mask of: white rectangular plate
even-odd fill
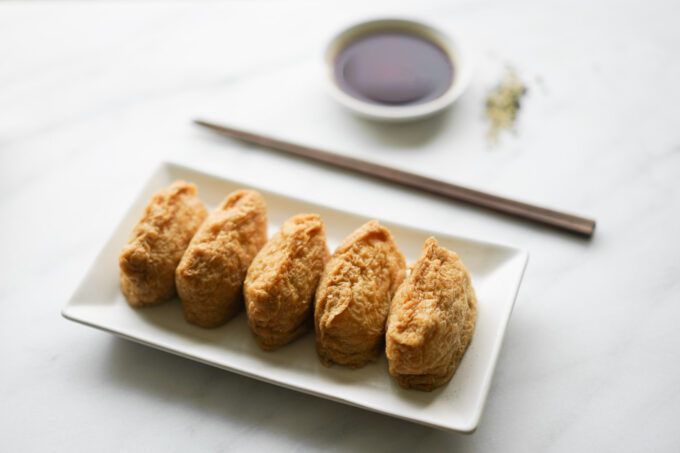
[[[458,253],[468,268],[478,297],[478,318],[472,341],[452,380],[446,385],[430,393],[401,389],[388,372],[386,359],[382,357],[377,363],[355,370],[339,366],[323,367],[317,357],[313,332],[274,352],[264,352],[257,345],[249,332],[244,312],[218,329],[204,329],[187,323],[184,319],[180,302],[176,300],[152,308],[132,309],[125,301],[118,284],[118,256],[153,193],[177,179],[193,182],[198,188],[200,197],[210,209],[217,206],[227,194],[245,185],[174,164],[164,164],[156,171],[118,226],[62,313],[67,318],[143,344],[260,380],[303,392],[443,429],[464,432],[474,431],[479,422],[505,331],[528,258],[527,252],[515,248],[382,222],[390,230],[409,264],[416,259],[426,238],[434,234],[443,246]],[[345,236],[370,219],[349,213],[260,190],[267,203],[270,235],[289,217],[302,212],[319,214],[325,222],[329,246],[332,251]]]

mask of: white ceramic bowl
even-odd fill
[[[332,96],[340,103],[355,113],[365,118],[387,122],[402,122],[421,119],[440,112],[451,105],[461,94],[468,84],[471,73],[471,64],[459,41],[429,25],[411,20],[397,18],[372,20],[351,26],[338,34],[330,41],[325,50],[325,61],[327,85]],[[346,92],[338,85],[335,75],[335,60],[339,53],[351,42],[364,35],[387,31],[397,31],[411,33],[424,38],[436,44],[449,56],[454,69],[452,82],[446,91],[440,96],[434,99],[423,103],[410,105],[384,105],[372,103],[355,98]]]

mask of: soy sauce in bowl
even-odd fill
[[[335,79],[340,88],[353,97],[368,102],[385,105],[411,105],[424,103],[442,96],[450,86],[453,80],[453,64],[445,51],[428,39],[411,33],[399,31],[385,31],[365,35],[351,42],[339,52],[335,60]]]
[[[399,122],[417,120],[440,112],[451,105],[465,89],[471,73],[471,67],[466,52],[457,40],[429,25],[408,19],[378,19],[357,24],[345,29],[330,40],[326,48],[325,63],[329,93],[340,103],[362,117],[379,121]]]

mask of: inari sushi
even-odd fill
[[[265,350],[272,350],[292,341],[309,330],[312,325],[313,300],[316,288],[326,263],[330,255],[326,242],[325,228],[320,216],[313,214],[299,214],[287,220],[278,231],[259,252],[248,270],[244,285],[244,294],[248,321],[257,342]]]
[[[142,217],[134,228],[129,242],[125,245],[119,258],[120,282],[121,289],[129,304],[134,307],[139,307],[159,304],[176,296],[175,278],[175,270],[189,243],[208,213],[202,202],[198,199],[196,187],[183,181],[175,181],[172,185],[155,193],[146,208]]]
[[[335,363],[356,368],[376,360],[382,352],[384,344],[385,326],[391,300],[399,284],[404,280],[406,273],[405,259],[397,247],[390,232],[374,220],[363,225],[345,239],[335,251],[326,266],[317,289],[314,315],[317,349],[321,362],[328,366]]]
[[[259,192],[248,190],[240,190],[230,194],[217,209],[212,212],[195,235],[176,269],[175,278],[178,293],[182,302],[186,319],[190,322],[203,327],[216,327],[223,324],[230,319],[243,307],[242,286],[249,264],[266,241],[267,225],[266,204]]]
[[[448,382],[453,375],[472,337],[477,317],[477,301],[468,272],[458,255],[442,247],[431,237],[425,243],[421,253],[409,276],[399,288],[392,302],[387,323],[386,350],[390,371],[402,387],[430,391]]]

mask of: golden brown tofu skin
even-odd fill
[[[244,285],[244,293],[248,323],[260,347],[265,350],[273,350],[294,340],[309,330],[312,324],[312,303],[317,286],[325,265],[330,256],[326,241],[325,227],[321,218],[314,214],[300,214],[287,220],[280,229],[258,253],[248,270]]]
[[[120,274],[119,278],[121,289],[129,304],[134,307],[140,307],[158,304],[173,298],[176,294],[174,275],[175,270],[191,239],[209,212],[198,198],[196,187],[183,181],[176,181],[170,186],[155,193],[146,208],[142,217],[134,228],[129,243],[125,245],[119,258]]]
[[[387,323],[386,348],[390,374],[396,377],[402,387],[430,391],[448,382],[453,375],[472,337],[477,316],[477,301],[468,272],[458,255],[438,245],[437,240],[431,237],[426,241],[421,253],[409,276],[398,289],[392,301]]]
[[[249,264],[266,241],[267,221],[265,201],[258,192],[247,190],[240,190],[230,194],[219,207],[210,214],[192,240],[176,270],[175,277],[178,293],[182,302],[186,319],[190,322],[203,327],[216,327],[223,324],[234,316],[243,307],[242,286]]]
[[[326,265],[316,293],[314,320],[316,333],[317,351],[322,362],[329,367],[333,362],[355,368],[363,366],[370,361],[375,361],[381,353],[384,345],[385,325],[391,299],[399,285],[405,279],[406,267],[404,257],[398,249],[390,232],[374,220],[362,226],[345,239],[336,250]]]

